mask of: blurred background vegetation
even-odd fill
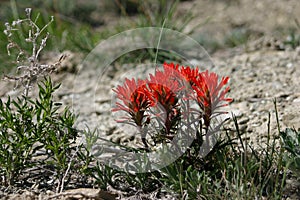
[[[196,0],[147,0],[143,1],[137,0],[37,0],[1,0],[0,3],[0,52],[1,72],[5,72],[7,68],[10,69],[15,58],[14,56],[7,57],[6,50],[7,41],[6,37],[3,33],[5,26],[5,22],[11,22],[14,20],[25,17],[25,8],[29,7],[33,9],[33,14],[37,19],[37,25],[44,25],[49,21],[51,16],[54,16],[54,21],[48,28],[51,38],[48,40],[46,49],[56,52],[61,52],[65,50],[86,54],[92,50],[101,40],[105,39],[115,34],[132,28],[153,26],[170,28],[187,34],[203,45],[206,50],[211,53],[221,49],[234,47],[247,44],[249,40],[254,40],[265,35],[263,31],[250,29],[248,23],[235,22],[230,19],[223,19],[231,24],[230,30],[215,29],[210,27],[217,26],[222,26],[222,21],[217,24],[214,18],[221,14],[215,12],[220,4],[225,5],[225,9],[239,6],[241,0],[214,0],[210,2],[201,1],[197,2],[199,8],[203,3],[208,9],[212,9],[210,15],[206,16],[207,13],[203,13],[203,9],[198,12],[196,8],[193,12],[190,5]],[[300,42],[299,27],[299,22],[291,17],[290,25],[283,27],[277,27],[276,33],[286,38],[284,42],[294,48],[298,47]],[[16,40],[26,49],[26,43],[22,34],[18,34]],[[134,52],[135,58],[137,54],[142,52]],[[206,26],[211,23],[213,26]],[[204,28],[200,31],[199,32],[199,28]],[[119,59],[125,61],[126,59]]]

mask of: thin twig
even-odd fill
[[[83,143],[83,137],[76,147],[76,150],[73,154],[68,164],[68,166],[64,175],[61,181],[60,192],[61,194],[63,190],[64,189],[64,185],[65,179],[67,176],[71,167],[71,165],[73,161],[75,156],[79,150],[79,146]]]

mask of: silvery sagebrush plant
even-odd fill
[[[53,15],[49,21],[44,27],[39,27],[36,23],[39,16],[38,14],[35,20],[32,19],[32,11],[30,7],[25,9],[26,14],[26,18],[22,19],[17,19],[11,23],[7,22],[5,24],[5,28],[4,33],[7,37],[8,41],[7,50],[9,57],[11,54],[12,49],[16,49],[18,53],[16,58],[17,68],[17,72],[21,74],[18,76],[11,76],[5,75],[4,77],[5,79],[15,81],[17,85],[20,84],[24,87],[24,95],[27,96],[29,91],[32,86],[32,83],[42,76],[48,75],[55,71],[61,64],[66,57],[66,55],[62,55],[55,63],[47,64],[41,63],[39,57],[42,51],[46,46],[49,35],[48,31],[46,33],[47,28],[54,20]],[[21,34],[21,29],[25,27],[28,31],[25,36],[25,43],[31,46],[27,52],[23,46],[14,40],[14,34]]]

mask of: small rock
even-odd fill
[[[293,66],[293,64],[291,63],[289,63],[285,66],[288,68],[292,68]]]
[[[245,124],[248,122],[249,122],[249,118],[247,117],[246,117],[238,121],[238,122],[240,125]]]
[[[293,103],[300,103],[300,98],[297,98],[293,100]]]
[[[240,125],[239,128],[240,133],[241,132],[245,132],[248,126],[246,125]]]

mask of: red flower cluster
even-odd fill
[[[138,126],[142,126],[142,122],[144,117],[145,117],[144,113],[153,103],[152,99],[149,94],[146,88],[146,81],[141,80],[135,81],[135,79],[130,80],[126,78],[125,80],[125,84],[122,86],[119,85],[117,88],[112,90],[117,94],[117,98],[121,100],[122,100],[123,104],[122,104],[118,102],[116,104],[116,108],[112,109],[113,112],[121,110],[125,111],[131,116],[131,120]],[[124,121],[120,121],[118,122],[122,122]]]
[[[215,111],[220,107],[228,105],[227,103],[220,103],[223,102],[230,102],[233,100],[230,98],[225,98],[226,93],[230,90],[229,86],[222,90],[223,86],[227,84],[229,79],[229,77],[222,77],[221,81],[219,83],[218,80],[218,75],[214,73],[210,73],[206,70],[205,72],[200,73],[198,77],[193,80],[194,84],[192,87],[196,94],[196,99],[202,111],[205,126],[208,128],[210,124],[210,121],[213,116],[213,114],[217,114],[219,113]]]
[[[214,73],[209,73],[208,71],[200,72],[198,68],[193,69],[188,66],[181,66],[172,64],[164,63],[164,71],[156,70],[154,75],[150,74],[149,79],[145,80],[138,80],[138,81],[126,79],[123,86],[119,86],[113,90],[117,95],[117,99],[121,99],[122,103],[117,103],[115,108],[112,111],[124,110],[131,116],[127,120],[131,120],[139,127],[143,126],[149,120],[143,120],[146,116],[145,111],[150,108],[158,105],[158,104],[164,108],[167,117],[165,123],[166,133],[168,133],[172,126],[174,120],[178,120],[178,113],[180,113],[180,108],[178,95],[182,90],[186,89],[185,85],[188,83],[191,91],[188,92],[187,97],[196,100],[200,108],[200,112],[206,127],[208,129],[212,117],[217,113],[217,109],[228,104],[233,99],[224,97],[229,90],[229,87],[223,88],[228,82],[229,77],[222,77],[219,83],[219,76]]]

